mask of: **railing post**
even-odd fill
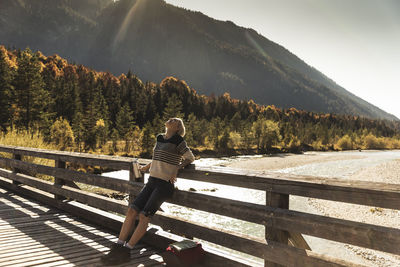
[[[56,186],[60,187],[64,185],[65,185],[65,180],[64,180],[60,178],[54,177],[54,186]],[[55,167],[58,168],[66,168],[66,162],[62,161],[57,159],[56,161],[55,159]],[[64,196],[58,195],[55,194],[54,196],[57,201],[61,201],[67,199]]]
[[[265,237],[268,244],[268,240],[281,243],[287,245],[289,240],[289,233],[286,231],[275,229],[271,219],[267,223],[265,227]],[[275,207],[283,209],[289,209],[289,194],[282,194],[276,193],[271,190],[266,190],[266,205],[271,207]],[[266,260],[266,254],[264,257],[264,266],[273,267],[283,266],[282,265]]]
[[[18,160],[22,160],[22,158],[20,154],[13,154],[13,159]],[[21,171],[17,168],[12,168],[12,171],[15,173],[20,173]],[[20,182],[12,180],[14,181],[12,183],[15,185],[17,185],[22,184]]]
[[[129,173],[129,182],[140,182],[144,183],[144,176],[140,173],[139,168],[139,163],[136,161],[135,161],[130,164]],[[129,202],[130,204],[134,200],[136,196],[132,193],[130,193],[129,196]]]

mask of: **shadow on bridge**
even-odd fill
[[[53,208],[36,203],[0,188],[0,266],[8,266],[12,265],[25,266],[32,265],[55,266],[101,266],[99,259],[108,249],[115,240],[115,234],[95,227],[82,221],[77,218]],[[143,245],[140,245],[131,252],[131,260],[128,264],[122,265],[137,266],[149,266],[160,265],[159,257],[154,250],[147,248]]]

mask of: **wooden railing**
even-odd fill
[[[289,210],[289,195],[293,195],[400,210],[400,185],[312,177],[272,173],[264,174],[233,170],[221,167],[192,167],[179,172],[179,178],[265,191],[266,195],[266,205],[245,202],[207,195],[196,192],[177,190],[169,203],[266,226],[265,240],[224,229],[218,229],[159,211],[152,219],[153,224],[161,226],[164,231],[150,232],[145,236],[144,241],[164,249],[167,244],[177,239],[173,233],[183,236],[198,238],[215,244],[264,259],[264,266],[360,266],[353,263],[319,254],[310,250],[301,234],[308,235],[367,248],[400,255],[400,230],[393,228]],[[143,186],[143,181],[134,180],[133,165],[137,162],[144,164],[145,160],[119,157],[101,156],[88,154],[45,150],[18,147],[0,146],[0,185],[18,191],[112,229],[118,232],[122,221],[102,212],[90,210],[87,205],[104,211],[125,214],[127,207],[126,202],[117,200],[80,190],[73,182],[77,182],[136,195]],[[255,266],[255,262],[241,260],[232,254],[228,256],[217,249],[208,248],[206,266]],[[130,170],[129,181],[76,171],[66,168],[70,164],[75,164],[106,167],[115,170]],[[43,158],[54,160],[54,166],[47,166],[24,161],[25,158]],[[54,183],[33,177],[36,173],[54,177]]]

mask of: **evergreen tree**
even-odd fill
[[[132,75],[132,76],[129,80],[129,89],[131,97],[130,96],[130,101],[129,105],[133,111],[132,116],[133,114],[133,120],[140,125],[144,125],[145,121],[151,121],[154,115],[151,109],[155,107],[149,105],[149,98],[152,94],[150,92],[145,90],[145,87],[141,80],[136,77],[137,76]]]
[[[12,119],[12,108],[14,92],[14,88],[12,84],[13,76],[13,72],[11,68],[7,62],[7,52],[4,47],[0,47],[0,105],[1,109],[0,116],[0,129],[4,130],[11,125]]]
[[[109,128],[115,128],[116,117],[121,108],[122,104],[124,103],[121,94],[121,89],[128,90],[126,87],[128,86],[124,80],[123,82],[123,86],[119,86],[119,81],[109,73],[106,73],[104,77],[99,81],[103,83],[98,86],[102,87],[101,91],[103,99],[106,101],[108,115],[107,120],[110,120],[106,124],[109,124]]]
[[[78,151],[81,152],[82,150],[82,143],[84,140],[84,132],[85,134],[83,115],[81,110],[76,110],[72,124],[72,127],[74,134],[76,145],[77,143]]]
[[[154,146],[155,141],[155,137],[151,132],[151,125],[150,123],[146,123],[142,129],[142,131],[140,135],[140,139],[141,151],[142,151],[140,155],[142,157],[150,158],[152,154],[152,150]]]
[[[185,124],[186,126],[186,132],[185,139],[188,145],[191,146],[197,146],[198,144],[196,139],[198,132],[201,129],[198,129],[198,122],[196,116],[192,113],[190,113],[187,120]]]
[[[238,131],[242,128],[241,126],[242,118],[241,120],[240,113],[238,112],[236,112],[232,118],[230,122],[233,131],[240,132]]]
[[[85,131],[84,126],[84,122],[82,104],[80,98],[78,87],[75,87],[74,94],[74,100],[75,108],[72,123],[72,127],[74,134],[76,143],[78,147],[78,151],[81,153],[82,149],[81,143],[83,142],[84,133]]]
[[[96,149],[97,141],[97,135],[96,123],[99,117],[97,109],[97,104],[93,102],[91,102],[88,107],[86,111],[83,119],[83,123],[82,123],[84,127],[83,138],[84,146],[85,150],[89,150],[90,149],[94,150]]]
[[[245,149],[249,152],[252,147],[253,141],[254,140],[252,134],[251,128],[252,124],[249,122],[245,122],[241,132],[240,133],[241,138],[242,136],[241,148]]]
[[[125,141],[125,151],[128,152],[129,144],[129,134],[133,129],[134,125],[132,113],[127,103],[126,103],[117,115],[116,120],[116,128],[119,134],[120,138],[124,139]]]
[[[151,129],[151,133],[155,136],[160,133],[164,132],[165,128],[165,121],[162,120],[158,114],[157,113],[153,120],[151,124],[152,125]]]
[[[75,113],[77,103],[73,100],[76,100],[76,96],[78,84],[78,78],[73,68],[68,67],[64,71],[64,76],[59,77],[57,87],[54,92],[55,112],[56,110],[57,115],[65,118],[70,121],[72,121]]]
[[[108,130],[105,123],[103,119],[100,119],[96,121],[96,128],[95,128],[97,140],[96,141],[97,146],[101,148],[107,141],[108,134]]]
[[[165,108],[163,112],[163,120],[166,121],[170,118],[174,118],[175,117],[179,118],[183,118],[182,107],[182,103],[180,99],[179,99],[175,93],[168,98],[168,101]]]
[[[44,83],[40,72],[41,68],[37,55],[33,55],[30,49],[28,48],[23,51],[20,58],[18,58],[18,70],[15,79],[15,87],[17,110],[18,115],[17,120],[17,125],[26,129],[31,129],[34,125],[38,126],[46,118],[50,100],[48,92],[44,88]]]
[[[112,129],[111,138],[112,142],[110,152],[112,155],[118,152],[118,146],[117,148],[118,138],[118,131],[114,128]]]
[[[213,148],[218,149],[220,145],[219,142],[219,138],[224,128],[222,120],[221,121],[220,117],[214,117],[210,122],[208,127],[209,131],[209,135],[208,136],[209,140],[213,147]]]

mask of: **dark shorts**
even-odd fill
[[[160,207],[163,202],[172,197],[174,190],[174,185],[167,181],[157,178],[149,176],[148,181],[134,201],[129,205],[129,207],[143,214],[147,217],[154,215]]]

